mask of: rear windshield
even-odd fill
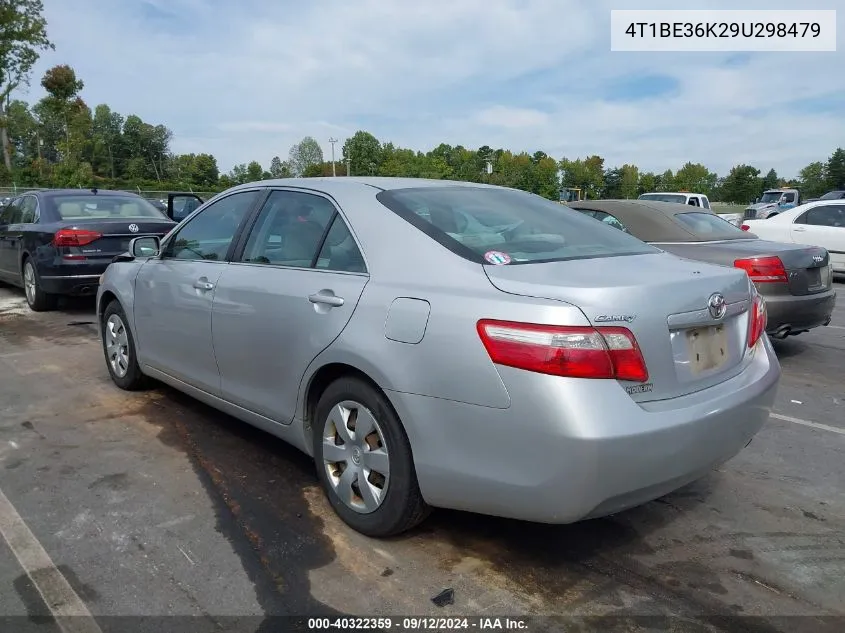
[[[833,191],[825,194],[820,197],[819,200],[826,200],[841,199],[845,198],[845,191]]]
[[[719,239],[744,238],[749,239],[748,234],[718,215],[712,213],[696,212],[680,213],[674,215],[675,221],[680,224],[687,230],[702,238]]]
[[[52,196],[47,199],[62,220],[119,218],[134,219],[142,219],[146,218],[157,219],[166,218],[166,215],[143,198],[124,195],[104,194],[76,195]]]
[[[380,202],[453,252],[471,261],[484,264],[522,264],[588,258],[654,253],[658,250],[615,228],[598,222],[570,208],[529,193],[505,189],[469,187],[429,187],[383,191],[376,196]]]
[[[638,199],[645,200],[685,204],[687,200],[686,196],[674,194],[641,194]]]

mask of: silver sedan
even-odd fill
[[[765,332],[765,305],[744,271],[677,258],[618,230],[529,193],[475,184],[407,179],[318,178],[259,182],[235,187],[199,207],[164,238],[140,237],[102,276],[97,301],[106,364],[114,382],[123,389],[138,389],[155,378],[291,443],[315,458],[318,476],[335,511],[353,528],[372,537],[396,534],[422,521],[431,507],[445,507],[548,523],[567,523],[617,512],[662,496],[702,476],[746,446],[769,417],[781,370]]]

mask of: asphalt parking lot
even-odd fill
[[[46,579],[72,604],[91,613],[104,632],[114,616],[194,616],[192,621],[220,627],[231,615],[251,630],[260,629],[264,615],[377,614],[614,616],[613,622],[664,630],[845,631],[845,332],[845,285],[839,281],[840,299],[831,326],[775,344],[784,372],[773,418],[741,454],[708,477],[665,498],[612,517],[566,526],[543,526],[440,510],[410,535],[378,542],[352,532],[336,518],[319,490],[311,460],[283,443],[163,386],[133,395],[114,388],[105,368],[90,301],[73,302],[54,313],[30,313],[19,290],[0,287],[0,525],[19,538],[16,557],[5,539],[0,539],[0,628],[58,630],[32,577]],[[439,608],[430,598],[451,587],[455,603]],[[535,628],[555,629],[554,621],[537,621]],[[622,616],[656,616],[651,620],[623,620]]]

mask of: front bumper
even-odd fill
[[[766,422],[776,395],[781,369],[767,336],[762,338],[743,373],[714,387],[670,400],[636,404],[615,381],[563,379],[498,366],[513,398],[509,409],[495,409],[405,393],[387,392],[405,426],[410,441],[422,495],[430,505],[545,523],[567,523],[614,513],[660,497],[700,477],[741,451]]]
[[[773,334],[779,330],[787,330],[795,332],[805,331],[829,323],[835,306],[836,296],[836,291],[832,289],[823,293],[799,296],[788,295],[764,296],[767,310],[767,332]]]

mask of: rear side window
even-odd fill
[[[651,253],[660,252],[624,232],[588,217],[579,212],[532,194],[506,189],[455,186],[449,187],[413,188],[379,192],[377,199],[395,213],[456,254],[476,263],[519,264]]]
[[[135,196],[108,194],[90,194],[88,195],[58,195],[47,198],[48,204],[54,208],[59,217],[64,220],[105,219],[111,218],[122,219],[162,219],[168,217],[145,199]]]
[[[678,194],[641,194],[638,199],[673,203],[686,204],[687,200],[686,196]]]
[[[845,205],[829,205],[815,208],[807,212],[804,223],[812,225],[836,227],[845,227]]]
[[[674,218],[677,223],[681,224],[684,228],[698,236],[703,237],[711,236],[715,238],[722,239],[727,236],[747,237],[748,234],[714,213],[695,212],[674,214]]]

